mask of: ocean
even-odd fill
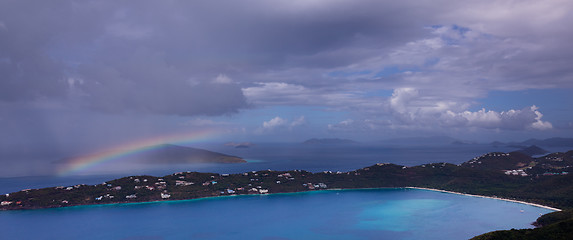
[[[405,239],[467,239],[479,234],[495,230],[517,228],[530,228],[532,223],[539,215],[551,212],[551,210],[510,202],[416,189],[367,189],[363,190],[337,190],[284,194],[237,196],[166,202],[73,207],[67,208],[0,212],[0,230],[3,239],[111,239],[134,240],[185,239],[390,239],[396,240]]]
[[[464,239],[493,230],[532,227],[530,223],[550,210],[509,202],[412,189],[383,189],[377,190],[325,191],[306,193],[226,197],[184,201],[80,207],[53,209],[0,212],[0,233],[3,239],[223,239]],[[95,184],[125,176],[145,174],[161,176],[180,171],[190,171],[228,173],[237,173],[255,170],[286,170],[301,169],[314,172],[327,171],[347,171],[365,167],[378,163],[392,163],[409,166],[435,162],[461,163],[483,154],[495,151],[507,152],[516,150],[511,148],[496,148],[489,145],[464,145],[413,147],[387,147],[359,144],[355,145],[311,146],[300,144],[260,144],[249,148],[236,148],[220,145],[193,146],[246,158],[247,163],[235,164],[125,165],[120,160],[108,162],[69,176],[42,175],[0,178],[0,193],[8,193],[24,189],[82,184]]]

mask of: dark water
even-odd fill
[[[421,190],[403,189],[379,189],[371,190],[323,191],[318,192],[256,196],[242,196],[156,203],[80,207],[55,209],[0,212],[0,231],[3,239],[430,239],[466,239],[485,232],[501,229],[526,228],[541,214],[550,212],[549,210],[508,202]]]

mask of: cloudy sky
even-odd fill
[[[0,0],[0,148],[1,152],[40,152],[44,149],[59,150],[103,147],[144,138],[208,129],[214,130],[212,141],[301,141],[313,137],[334,137],[368,141],[399,137],[446,136],[483,142],[571,136],[573,132],[573,45],[573,2],[568,0],[476,1],[435,0],[429,1],[308,0],[264,1],[251,0],[237,1],[44,1]]]

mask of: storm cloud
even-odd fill
[[[573,22],[572,5],[570,1],[388,1],[305,1],[137,1],[81,1],[67,0],[54,2],[20,1],[7,0],[0,3],[0,102],[5,106],[24,103],[53,102],[69,111],[92,112],[99,114],[142,114],[149,116],[215,117],[235,115],[256,108],[315,106],[349,117],[321,123],[321,128],[334,130],[358,124],[360,129],[414,128],[431,123],[444,127],[520,130],[549,130],[555,127],[547,118],[551,116],[540,103],[514,106],[494,111],[478,102],[494,91],[521,91],[533,89],[573,89],[573,49],[569,47],[573,39],[568,23]],[[303,115],[311,123],[313,116],[297,113],[287,116],[272,112],[256,121],[250,132],[258,131],[262,119],[295,119]],[[479,120],[495,115],[498,121]],[[242,130],[246,126],[231,126],[224,125]]]

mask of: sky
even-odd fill
[[[75,1],[71,0],[51,1],[0,0],[0,151],[3,158],[19,154],[40,155],[50,152],[89,151],[147,138],[206,130],[213,132],[205,141],[236,142],[300,142],[310,138],[346,138],[358,141],[373,141],[404,137],[447,136],[470,141],[520,141],[531,138],[567,137],[573,134],[573,21],[573,0],[476,1],[433,0],[399,1],[340,0],[236,1]]]

